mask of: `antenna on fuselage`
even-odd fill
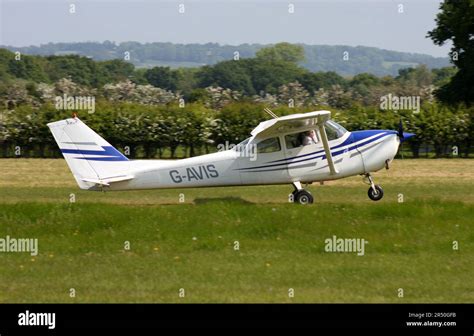
[[[269,108],[265,107],[264,110],[265,112],[269,114],[272,118],[278,118],[278,116],[273,113]]]

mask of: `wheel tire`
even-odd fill
[[[301,190],[297,192],[295,196],[295,203],[302,204],[300,205],[312,204],[314,200],[313,197],[310,192],[309,192],[305,190]]]
[[[368,190],[368,196],[371,200],[376,201],[377,201],[383,198],[384,192],[383,194],[383,190],[379,185],[375,185],[376,192],[375,193],[371,186]]]

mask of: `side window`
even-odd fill
[[[295,134],[290,134],[285,136],[286,149],[290,149],[299,147],[303,145],[302,143],[303,139],[303,134],[301,133],[293,133]]]
[[[257,144],[257,153],[267,153],[276,152],[281,150],[281,147],[280,142],[278,137],[274,137],[276,138],[270,138],[262,141]]]
[[[286,148],[289,149],[295,148],[303,146],[316,144],[320,141],[319,140],[317,132],[313,130],[308,130],[310,131],[307,131],[291,134],[285,136]]]

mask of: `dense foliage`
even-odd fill
[[[176,157],[178,147],[180,151],[179,156],[189,156],[216,151],[219,145],[236,144],[248,137],[251,130],[261,121],[270,118],[263,111],[264,105],[246,102],[233,102],[218,110],[210,109],[200,103],[188,104],[181,109],[177,103],[165,105],[144,105],[136,103],[111,103],[103,100],[98,102],[95,113],[79,112],[79,117],[114,145],[121,149],[129,148],[131,157]],[[357,107],[347,110],[332,109],[334,119],[350,130],[371,129],[397,129],[400,118],[404,121],[405,131],[416,133],[416,137],[409,143],[414,156],[418,156],[421,144],[433,146],[437,157],[452,152],[452,146],[459,147],[459,156],[467,155],[474,129],[471,121],[474,110],[460,107],[450,108],[436,104],[425,104],[417,114],[408,111],[390,112],[372,108]],[[25,105],[10,111],[2,112],[2,123],[0,129],[3,146],[2,156],[37,156],[42,157],[59,156],[59,151],[46,125],[49,122],[69,117],[70,111],[60,111],[50,104],[45,104],[37,108]],[[276,114],[281,115],[325,108],[316,106],[293,108],[281,106],[272,109]],[[14,154],[17,146],[21,149],[21,154]]]
[[[98,95],[103,94],[104,86],[129,80],[135,84],[144,85],[148,84],[158,88],[174,92],[188,101],[198,101],[203,97],[203,89],[210,87],[222,87],[263,102],[270,102],[267,94],[279,96],[285,85],[300,85],[307,92],[303,94],[306,101],[299,104],[315,101],[321,103],[329,99],[328,106],[343,107],[356,103],[373,106],[379,104],[380,96],[389,92],[396,95],[419,95],[426,100],[433,100],[432,92],[436,87],[449,81],[456,72],[453,68],[446,68],[429,70],[425,65],[414,68],[401,69],[397,77],[379,77],[366,73],[359,74],[351,78],[346,78],[334,72],[311,72],[297,65],[297,61],[304,57],[302,47],[281,43],[271,48],[261,49],[255,58],[248,58],[224,61],[212,66],[204,66],[198,69],[184,68],[174,70],[168,67],[156,67],[148,69],[136,69],[131,63],[119,60],[95,62],[91,59],[74,55],[45,57],[24,55],[18,55],[4,49],[0,49],[0,99],[5,100],[11,87],[27,85],[17,80],[23,80],[28,83],[30,93],[34,96],[40,95],[35,90],[36,84],[42,83],[52,85],[65,78],[89,89],[96,89]],[[343,99],[333,97],[344,93]]]
[[[463,102],[467,104],[474,102],[474,32],[474,4],[472,1],[446,0],[440,6],[441,10],[436,19],[437,27],[427,34],[437,45],[442,45],[448,41],[452,41],[452,46],[450,56],[452,61],[460,71],[455,74],[451,81],[442,86],[437,94],[444,102],[453,103]]]

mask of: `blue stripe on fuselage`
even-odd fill
[[[367,138],[381,133],[397,134],[397,132],[396,131],[386,130],[364,130],[360,131],[355,131],[351,132],[352,139],[355,144],[356,142]]]

